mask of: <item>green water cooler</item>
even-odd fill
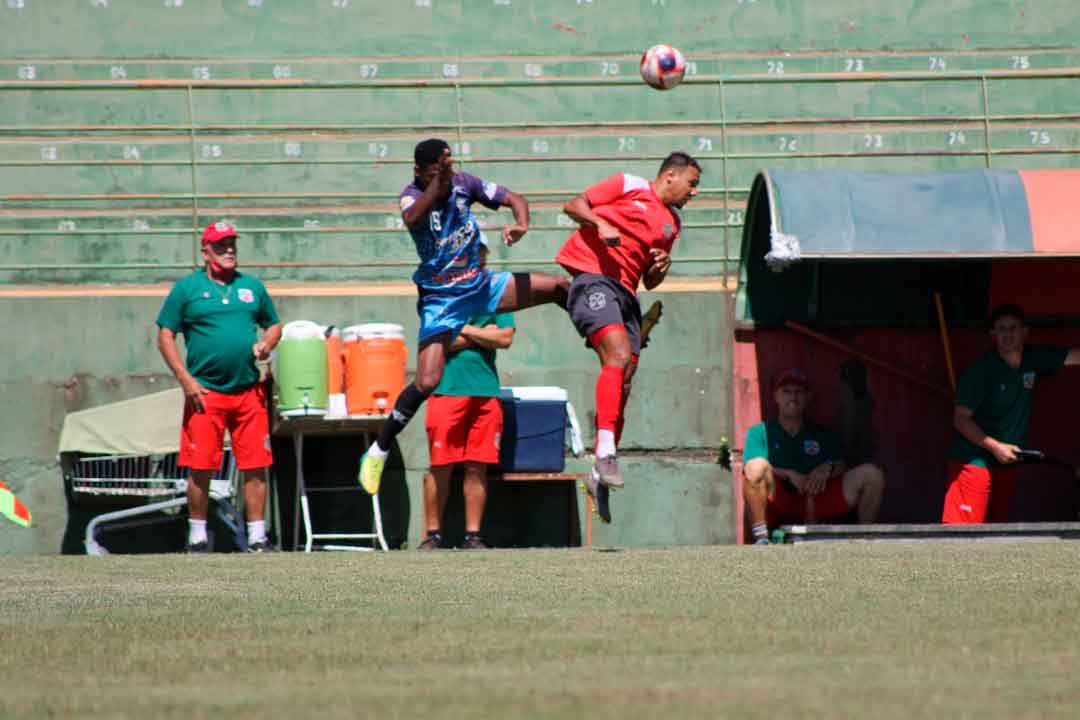
[[[284,326],[281,339],[276,349],[274,375],[277,392],[277,410],[283,416],[325,416],[328,408],[328,369],[327,350],[322,326],[310,321],[293,321]]]

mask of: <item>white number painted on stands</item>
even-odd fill
[[[783,61],[767,61],[767,74],[772,75],[783,75],[785,71]]]
[[[459,77],[459,66],[455,63],[445,63],[443,66],[443,77]]]
[[[452,155],[466,156],[471,155],[471,141],[464,141],[460,143],[452,143]]]
[[[152,228],[147,221],[140,219],[134,219],[132,222],[132,229],[136,231],[148,231]]]
[[[591,5],[593,4],[593,0],[575,0],[577,1],[577,5],[581,6],[582,5]]]
[[[71,232],[77,230],[77,222],[70,220],[63,220],[58,223],[58,230],[62,232]]]
[[[25,0],[7,0],[7,7],[11,9],[15,9],[17,10],[25,8]]]
[[[288,157],[301,157],[303,154],[303,149],[301,143],[295,142],[288,142],[284,144],[284,154]]]
[[[578,224],[571,218],[563,213],[558,213],[556,216],[556,225],[562,227],[573,227]]]
[[[601,64],[601,76],[614,76],[619,75],[620,68],[617,62],[602,61]]]
[[[691,61],[686,62],[686,67],[684,75],[688,77],[692,76],[696,76],[698,73],[698,68],[695,61]]]
[[[17,70],[17,75],[20,80],[32,80],[37,79],[37,70],[36,66],[30,65],[26,65],[24,66],[19,66]]]
[[[1048,131],[1040,130],[1029,130],[1030,143],[1033,145],[1051,145],[1052,139]]]
[[[91,0],[90,4],[93,7],[107,8],[109,5],[109,0]]]
[[[402,217],[398,216],[388,216],[385,221],[385,227],[388,229],[392,229],[397,230],[404,229],[405,225]]]
[[[697,150],[700,152],[712,152],[713,146],[712,139],[707,137],[698,137],[696,143]]]
[[[782,151],[792,152],[797,150],[798,144],[798,139],[784,136],[779,138],[778,145],[779,149]]]
[[[211,80],[211,74],[209,66],[195,66],[192,71],[192,78],[198,80]]]
[[[635,137],[624,136],[626,137],[618,137],[618,151],[623,152],[630,152],[635,150],[637,141]]]
[[[379,65],[375,64],[367,63],[359,65],[359,74],[362,79],[369,79],[374,78],[377,76],[379,69]]]
[[[1013,69],[1028,70],[1031,66],[1029,56],[1025,55],[1013,55],[1011,58],[1011,65]]]
[[[389,151],[388,145],[384,143],[374,142],[370,142],[368,145],[368,154],[374,157],[382,158],[387,156]]]
[[[431,0],[416,0],[416,7],[425,7],[429,8],[433,6]]]
[[[494,0],[494,6],[511,6],[512,3],[511,0]]]
[[[345,8],[349,6],[351,0],[332,0],[332,6],[338,8]]]
[[[125,67],[121,66],[112,66],[110,69],[110,77],[113,79],[118,80],[127,79],[127,72]]]
[[[939,56],[931,56],[928,58],[929,70],[934,71],[943,71],[947,70],[947,65],[946,58]]]
[[[867,148],[878,149],[883,147],[883,135],[874,133],[875,134],[868,134],[864,134],[864,146]]]
[[[524,67],[524,74],[529,77],[540,77],[543,73],[543,67],[541,64],[531,63],[526,63]]]
[[[650,4],[654,7],[666,7],[666,0],[651,0]]]
[[[744,222],[744,212],[741,210],[729,210],[727,214],[727,225],[742,225]]]
[[[223,149],[221,145],[217,144],[204,144],[201,148],[201,156],[207,159],[223,157]]]
[[[550,148],[548,140],[534,139],[532,142],[532,152],[535,154],[545,154],[549,152]]]
[[[141,160],[141,152],[137,146],[131,145],[125,145],[122,149],[122,157],[126,160]]]
[[[964,131],[949,131],[948,136],[948,145],[952,146],[957,145],[966,145],[966,137]]]
[[[275,65],[272,70],[272,74],[275,79],[286,79],[292,77],[292,69],[290,65]]]
[[[179,8],[183,6],[185,0],[164,0],[163,4],[167,8]]]
[[[257,8],[261,8],[263,5],[263,0],[247,0],[248,7]]]
[[[58,148],[55,146],[45,146],[40,149],[41,159],[47,161],[54,161],[58,160]]]
[[[321,224],[319,220],[315,219],[305,219],[303,226],[306,229],[316,229],[320,228]]]
[[[845,64],[845,72],[863,72],[865,69],[865,63],[863,58],[847,58]]]

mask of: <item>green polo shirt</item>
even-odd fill
[[[806,420],[798,433],[791,435],[783,428],[778,419],[774,418],[751,427],[747,432],[743,455],[744,463],[756,458],[765,458],[772,466],[806,474],[822,463],[829,462],[843,462],[843,452],[837,434]]]
[[[464,397],[497,397],[500,393],[500,383],[495,362],[496,350],[484,348],[469,347],[452,354],[447,360],[441,381],[434,394]],[[493,315],[483,315],[470,318],[468,324],[479,327],[494,325],[499,328],[515,328],[515,322],[512,313],[501,313]]]
[[[210,279],[204,270],[199,270],[179,280],[167,296],[156,320],[157,325],[183,335],[187,352],[186,365],[193,377],[206,388],[225,393],[238,393],[254,385],[259,377],[251,347],[258,341],[257,327],[267,328],[280,322],[273,303],[262,283],[254,277],[237,271],[231,283],[223,285]]]
[[[955,403],[972,411],[975,423],[988,435],[1002,442],[1023,446],[1026,440],[1033,396],[1039,376],[1055,374],[1064,364],[1068,351],[1064,348],[1037,346],[1025,346],[1019,368],[1011,368],[995,350],[984,353],[960,376]],[[990,453],[970,442],[958,432],[954,432],[948,455],[948,459],[980,467],[991,467],[999,465]]]

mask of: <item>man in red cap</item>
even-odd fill
[[[868,463],[847,469],[840,441],[836,434],[806,419],[805,414],[811,395],[806,374],[800,369],[792,368],[782,372],[775,381],[773,395],[778,407],[778,417],[753,426],[748,430],[744,447],[743,492],[755,544],[768,544],[768,529],[779,525],[836,520],[847,517],[853,509],[860,523],[873,523],[877,518],[885,486],[885,475],[879,467]]]
[[[228,429],[237,466],[244,474],[244,495],[249,551],[258,552],[273,550],[265,531],[266,469],[272,462],[265,394],[255,362],[266,359],[281,337],[281,325],[272,301],[260,280],[237,270],[236,228],[226,222],[208,224],[202,236],[202,252],[206,267],[178,280],[167,297],[157,317],[159,351],[182,387],[186,398],[178,463],[190,470],[187,492],[189,511],[188,552],[208,552],[206,529],[210,479],[222,466],[224,431]],[[180,357],[175,337],[184,334],[187,360]],[[261,340],[258,336],[257,327],[265,330]]]

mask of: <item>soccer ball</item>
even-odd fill
[[[642,56],[640,66],[640,73],[646,83],[656,89],[665,90],[677,86],[683,79],[686,68],[685,58],[679,50],[669,45],[659,44],[648,49]]]

